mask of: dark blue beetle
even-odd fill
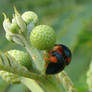
[[[66,65],[69,65],[71,60],[71,55],[72,57],[70,49],[64,45],[60,44],[56,44],[52,49],[53,50],[48,51],[48,55],[49,57],[45,59],[45,61],[48,60],[49,62],[46,68],[46,74],[55,74],[60,72],[64,69]]]

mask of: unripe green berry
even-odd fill
[[[15,16],[12,20],[12,25],[11,23],[10,31],[13,33],[22,33],[22,31],[20,27],[18,26]]]
[[[87,73],[87,82],[89,89],[90,92],[92,92],[92,61],[89,68],[89,69]]]
[[[31,43],[34,47],[39,49],[42,50],[46,50],[51,49],[54,45],[56,41],[56,34],[54,30],[53,31],[52,27],[45,25],[38,25],[40,26],[36,26],[32,31],[30,35],[30,39]]]
[[[20,83],[20,77],[19,76],[12,73],[11,73],[4,71],[0,71],[0,75],[2,78],[4,80],[9,83],[14,83],[12,84]]]
[[[29,55],[26,53],[22,51],[16,50],[11,50],[7,52],[9,53],[8,54],[13,57],[17,62],[18,60],[18,63],[24,66],[29,69],[30,69],[32,64],[31,65],[31,60]]]
[[[17,24],[16,23],[12,23],[10,29],[11,32],[14,33],[18,33],[19,28]]]
[[[26,11],[28,12],[24,12],[22,15],[23,20],[27,23],[25,24],[29,24],[30,22],[34,22],[32,23],[37,24],[38,20],[38,18],[37,14],[31,11]]]

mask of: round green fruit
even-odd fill
[[[30,39],[31,43],[34,47],[39,49],[42,50],[47,50],[51,49],[54,45],[56,41],[56,34],[52,27],[45,25],[38,25],[40,26],[36,26],[32,31],[30,35]]]
[[[29,55],[26,53],[22,51],[16,50],[10,50],[9,52],[8,50],[8,54],[12,57],[20,64],[24,66],[29,69],[30,69],[32,64],[31,65],[31,60]]]
[[[12,23],[10,29],[11,32],[14,33],[18,33],[19,28],[17,24],[18,23]]]
[[[34,22],[32,23],[37,24],[38,20],[38,18],[37,14],[31,11],[26,11],[28,12],[24,12],[22,15],[23,20],[27,23],[25,24],[29,24],[30,22]]]

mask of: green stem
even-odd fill
[[[0,70],[2,70],[13,73],[17,75],[29,78],[37,80],[42,80],[43,79],[42,76],[41,76],[37,74],[26,71],[22,70],[21,71],[14,68],[13,67],[11,68],[7,66],[8,67],[5,67],[1,65],[0,66]],[[17,67],[16,66],[16,68],[17,68]]]
[[[22,36],[20,35],[17,36],[20,37],[20,38],[24,43],[26,49],[33,61],[32,63],[35,70],[39,72],[37,73],[41,72],[39,73],[43,73],[44,69],[45,61],[43,60],[42,53],[35,48],[34,48],[28,43],[31,43],[27,40],[25,38],[22,34]]]

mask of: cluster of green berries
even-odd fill
[[[18,35],[27,35],[28,31],[28,29],[29,29],[30,33],[29,40],[30,38],[30,42],[33,47],[38,49],[41,50],[50,50],[55,44],[56,40],[56,36],[55,32],[52,27],[51,27],[47,25],[37,25],[38,23],[38,18],[37,14],[31,11],[28,11],[24,12],[21,16],[15,8],[15,15],[13,17],[12,22],[12,24],[4,13],[5,20],[4,18],[3,26],[6,32],[6,36],[7,40],[17,43],[21,43],[22,41],[15,36]],[[22,51],[16,50],[12,50],[8,51],[8,54],[13,58],[20,64],[27,68],[29,71],[31,67],[32,66],[30,56],[26,53]],[[19,76],[15,75],[14,74],[3,71],[1,71],[0,74],[4,80],[5,78],[6,80],[6,81],[14,83],[14,82],[18,82],[19,80]],[[28,26],[29,24],[33,24],[34,26],[33,28],[28,28]]]
[[[32,66],[30,57],[26,52],[18,50],[11,50],[7,52],[5,52],[9,54],[9,56],[11,56],[14,60],[15,61],[19,64],[25,67],[29,70],[30,70],[31,66]],[[0,71],[0,75],[3,79],[9,83],[14,83],[12,84],[19,83],[21,82],[21,77],[12,73],[4,71]]]
[[[89,67],[89,69],[87,73],[87,82],[89,89],[90,92],[92,92],[92,61]]]
[[[11,50],[7,52],[9,53],[8,54],[13,58],[14,58],[14,60],[18,62],[20,64],[24,66],[29,70],[30,70],[32,63],[31,65],[31,61],[30,57],[26,52],[18,50]]]
[[[21,15],[18,13],[16,9],[15,10],[15,14],[12,20],[12,23],[10,23],[8,18],[5,17],[5,19],[3,23],[4,28],[6,31],[6,38],[11,41],[12,39],[13,41],[13,35],[10,34],[19,34],[23,33],[26,34],[28,30],[27,27],[31,22],[34,26],[34,27],[32,30],[30,27],[30,41],[33,47],[34,47],[41,50],[47,50],[51,49],[54,45],[56,41],[56,34],[52,27],[51,27],[47,25],[37,25],[38,23],[38,18],[37,14],[31,11],[27,11],[25,12]],[[8,28],[6,26],[7,24]],[[8,29],[8,33],[7,31]]]
[[[56,40],[56,36],[55,32],[52,27],[51,27],[47,25],[37,25],[37,26],[33,28],[32,32],[30,34],[30,40],[32,45],[36,48],[41,49],[39,50],[44,50],[51,49],[54,45]],[[38,19],[37,15],[33,12],[27,11],[29,12],[25,12],[22,16],[23,19],[26,23],[27,24],[31,22],[31,21],[35,24],[37,24],[38,20]]]

